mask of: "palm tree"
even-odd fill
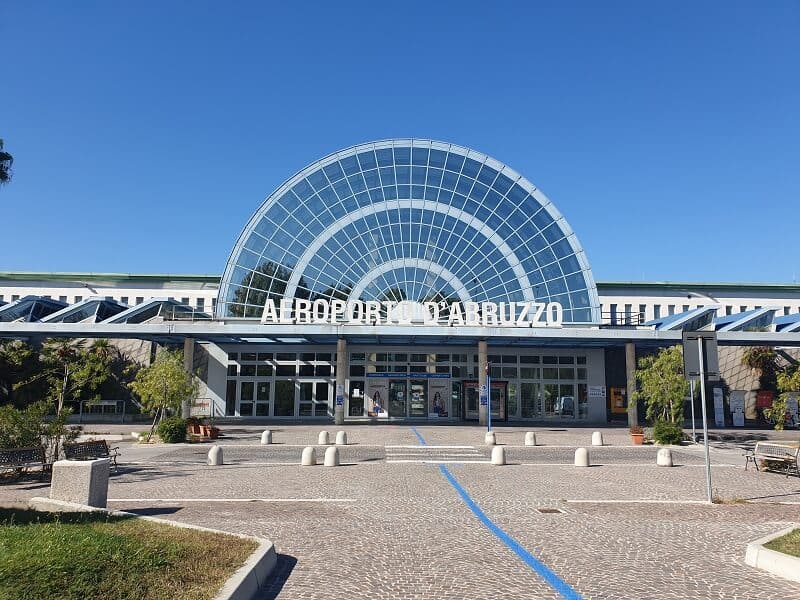
[[[3,151],[3,141],[0,137],[0,185],[10,182],[12,174],[11,167],[13,163],[13,156],[7,152]]]

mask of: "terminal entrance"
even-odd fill
[[[491,416],[493,420],[506,421],[508,413],[508,382],[502,381],[491,381]],[[480,395],[478,381],[464,381],[465,399],[466,405],[464,415],[465,420],[479,420]]]

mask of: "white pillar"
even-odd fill
[[[536,436],[535,432],[527,432],[525,435],[525,446],[535,446],[537,445]]]
[[[480,390],[482,387],[487,385],[486,368],[488,359],[487,356],[488,352],[487,343],[484,339],[478,342],[478,372],[479,394],[479,421],[480,425],[487,425],[487,410],[491,402],[491,390],[487,390],[487,398],[488,404],[485,406],[480,404]]]
[[[491,458],[491,464],[500,466],[506,464],[505,448],[501,446],[497,446],[492,449]]]
[[[312,466],[316,465],[316,458],[315,451],[314,447],[309,446],[304,448],[301,455],[301,466]]]
[[[208,455],[208,465],[213,466],[218,466],[224,464],[222,446],[216,445],[210,448]]]
[[[597,431],[592,433],[592,446],[603,446],[603,439],[602,432]]]
[[[575,467],[589,467],[590,462],[589,453],[586,448],[577,448],[575,452],[574,463]]]
[[[626,372],[627,386],[626,390],[628,406],[628,414],[629,426],[638,425],[638,412],[637,403],[633,398],[636,391],[636,379],[635,375],[636,363],[636,357],[635,346],[633,342],[628,342],[625,347],[626,365]]]
[[[347,350],[347,341],[340,338],[337,343],[336,378],[336,388],[334,391],[334,423],[340,425],[344,423],[344,406],[345,382],[348,369]],[[339,403],[340,396],[342,403]]]
[[[326,449],[324,457],[324,466],[329,467],[340,466],[339,451],[335,445]]]
[[[486,432],[485,435],[484,439],[484,443],[489,446],[493,446],[496,445],[496,437],[495,432],[491,431],[493,432]]]
[[[318,445],[329,445],[330,443],[329,432],[324,430],[319,433],[318,438]]]
[[[272,431],[270,430],[266,430],[262,433],[261,438],[261,444],[265,445],[272,444]]]
[[[183,357],[184,369],[189,373],[193,375],[194,373],[194,345],[195,347],[194,339],[190,338],[184,338],[184,344]],[[191,416],[191,400],[183,400],[181,408],[181,415],[184,419]]]
[[[336,445],[347,445],[347,435],[345,431],[337,431],[335,441]]]

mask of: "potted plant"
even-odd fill
[[[214,426],[213,417],[208,416],[205,420],[204,418],[204,423],[201,427],[203,431],[203,435],[211,439],[218,439],[220,431],[218,427]]]
[[[187,433],[191,435],[201,435],[201,421],[196,417],[189,417],[186,419]]]
[[[629,428],[632,442],[635,445],[643,445],[644,441],[644,431],[642,427],[638,425],[634,425]]]

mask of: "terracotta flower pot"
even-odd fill
[[[212,426],[208,427],[206,427],[208,434],[207,434],[210,439],[217,439],[220,431],[219,428]]]
[[[632,443],[635,445],[643,445],[644,439],[644,434],[633,434],[632,432],[631,437]]]

